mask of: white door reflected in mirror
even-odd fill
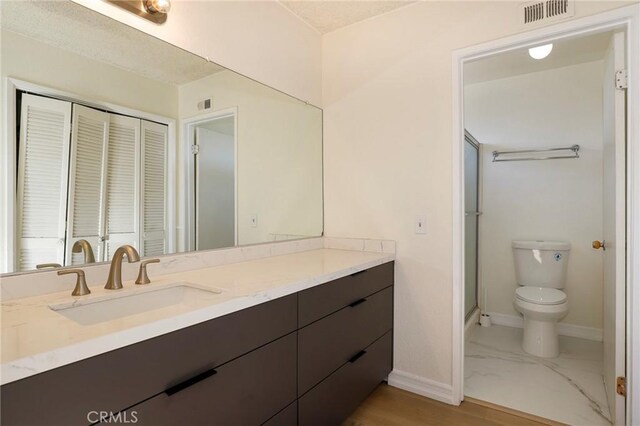
[[[196,249],[201,250],[222,248],[236,245],[236,153],[235,116],[231,115],[200,123],[196,126],[195,137],[196,152],[195,156],[196,174],[195,194],[196,206]]]

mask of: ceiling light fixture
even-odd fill
[[[548,44],[544,45],[535,47],[529,49],[529,55],[534,59],[539,60],[544,58],[548,56],[551,52],[553,48],[553,44]]]
[[[158,24],[164,23],[167,19],[167,15],[171,8],[171,0],[106,0],[113,4],[137,15],[138,16]]]

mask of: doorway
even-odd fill
[[[637,340],[637,333],[628,317],[637,313],[624,309],[628,300],[625,296],[637,298],[637,293],[629,292],[631,280],[625,274],[628,257],[637,261],[637,255],[631,242],[625,252],[625,244],[628,240],[623,230],[628,229],[626,221],[637,221],[626,211],[637,202],[631,191],[625,192],[625,185],[637,180],[637,161],[630,160],[629,174],[625,175],[624,166],[627,160],[633,157],[625,151],[624,138],[621,146],[618,140],[612,152],[626,156],[618,157],[612,174],[616,183],[607,192],[613,191],[617,197],[611,210],[615,210],[614,227],[615,241],[609,241],[615,248],[615,253],[600,254],[603,265],[608,263],[607,256],[614,258],[615,311],[602,317],[613,318],[617,335],[621,334],[625,337],[624,341],[616,340],[612,345],[615,354],[611,371],[622,371],[623,377],[627,376],[634,371],[630,365],[633,357],[626,357],[626,348],[636,348],[628,339],[628,335]],[[461,111],[464,98],[462,82],[468,83],[468,77],[463,66],[475,59],[486,59],[496,55],[551,42],[554,43],[604,32],[622,32],[621,38],[627,43],[623,50],[623,57],[635,64],[638,58],[638,41],[629,35],[638,29],[620,17],[636,16],[638,12],[637,8],[626,9],[602,14],[596,18],[562,24],[554,28],[545,29],[478,47],[465,49],[454,53],[454,62],[458,62],[460,68],[454,70],[454,81],[458,82],[460,104],[456,107]],[[454,363],[461,363],[454,366],[454,376],[453,385],[454,401],[464,399],[464,337],[465,299],[466,265],[465,252],[466,242],[464,213],[466,212],[464,185],[465,180],[463,156],[465,144],[462,135],[467,124],[461,112],[456,123],[461,145],[454,147],[455,162],[454,211],[455,222],[454,233],[456,237],[454,252],[459,254],[454,261],[454,291],[460,299],[454,300],[454,326],[460,341],[454,345]],[[632,113],[638,109],[638,96],[634,93],[627,101],[628,113],[618,111],[612,115],[618,118],[619,124],[626,118],[630,128],[622,131],[623,135],[629,134],[627,141],[631,153],[636,152],[638,137],[636,118]],[[626,404],[624,398],[619,398],[608,383],[606,399],[611,402],[611,415],[615,424],[624,424],[637,404],[632,403]],[[602,174],[601,185],[605,185],[606,163],[601,161]],[[607,234],[604,229],[607,225],[603,218],[600,235]],[[511,247],[507,247],[505,259],[512,256]],[[605,202],[603,208],[599,206],[603,217],[607,215]],[[483,217],[489,214],[487,206],[483,204]],[[484,138],[471,129],[477,138],[484,142]],[[615,382],[616,377],[612,376],[606,379],[610,383]],[[505,121],[504,126],[512,126],[513,122]],[[515,322],[510,325],[512,330],[518,326]],[[619,362],[620,358],[627,358],[628,362]],[[604,276],[607,272],[603,270],[602,281],[606,281]],[[549,123],[541,122],[539,126],[543,127]],[[603,334],[606,334],[606,326],[602,326]],[[607,155],[603,144],[602,155]],[[480,237],[481,242],[483,238],[482,231]],[[587,249],[580,245],[582,251]],[[489,309],[492,303],[490,296]],[[545,364],[542,358],[540,364]],[[547,368],[552,364],[546,363]],[[510,183],[508,179],[503,182]]]
[[[191,121],[185,125],[187,138],[189,142],[189,186],[188,195],[189,205],[190,241],[189,245],[191,250],[206,250],[230,247],[237,245],[238,238],[237,225],[237,124],[236,110],[226,110]]]
[[[616,239],[617,223],[624,228],[624,204],[618,205],[615,200],[624,199],[625,165],[625,130],[615,128],[615,116],[625,117],[624,104],[615,105],[616,92],[613,69],[624,69],[623,46],[618,43],[624,35],[617,31],[553,41],[548,47],[548,57],[534,60],[529,49],[519,49],[468,63],[464,69],[467,79],[464,90],[465,128],[479,139],[484,153],[482,233],[477,245],[482,261],[482,305],[484,326],[474,325],[465,342],[465,396],[568,424],[608,425],[616,409],[615,368],[625,368],[625,360],[611,356],[617,350],[624,355],[624,344],[616,348],[616,328],[611,326],[619,309],[624,314],[624,304],[616,306],[616,295],[625,290],[616,287],[616,275],[624,273],[624,232]],[[477,192],[477,170],[465,166],[465,213],[477,209],[477,198],[466,196]],[[465,280],[477,277],[478,265],[470,261],[465,247]],[[591,242],[603,240],[622,244],[622,248],[594,249]],[[477,235],[477,229],[466,225],[465,240],[469,230]],[[465,139],[465,163],[469,144]],[[624,321],[616,325],[624,332]],[[616,211],[622,215],[616,223]],[[615,266],[619,257],[623,264]]]

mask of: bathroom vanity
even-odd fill
[[[9,112],[2,139],[9,143],[0,163],[7,176],[0,192],[7,201],[0,206],[0,222],[10,224],[0,239],[1,351],[1,404],[3,425],[68,425],[98,423],[190,424],[338,424],[392,371],[394,242],[374,240],[341,241],[323,236],[322,110],[74,2],[54,2],[1,2],[3,104]],[[140,262],[149,262],[149,284]]]
[[[139,424],[224,424],[321,425],[340,424],[385,377],[392,369],[394,262],[388,254],[324,249],[165,276],[148,287],[176,280],[206,288],[216,287],[220,293],[194,310],[178,315],[175,322],[186,324],[186,317],[212,318],[144,340],[145,329],[158,331],[158,321],[135,327],[141,341],[35,374],[22,371],[26,377],[4,384],[1,389],[3,425],[42,424],[88,424],[96,422],[123,423],[135,420]],[[98,323],[79,325],[99,333],[110,330],[102,339],[131,331],[119,328],[123,320],[109,319]],[[50,310],[45,315],[57,315],[62,341],[66,327],[78,329],[73,320]],[[61,347],[50,351],[50,360],[58,360],[66,348]],[[94,340],[80,341],[74,344],[85,352]],[[285,265],[291,265],[292,272],[284,273]],[[314,272],[318,265],[325,273]]]

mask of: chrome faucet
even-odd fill
[[[112,290],[121,289],[123,288],[122,281],[122,263],[124,255],[126,255],[129,264],[141,260],[137,251],[132,245],[125,245],[118,248],[114,253],[107,282],[104,288]]]
[[[72,248],[73,253],[84,253],[84,263],[86,264],[91,263],[95,263],[95,259],[93,251],[91,246],[89,242],[84,239],[80,239],[75,242]]]

